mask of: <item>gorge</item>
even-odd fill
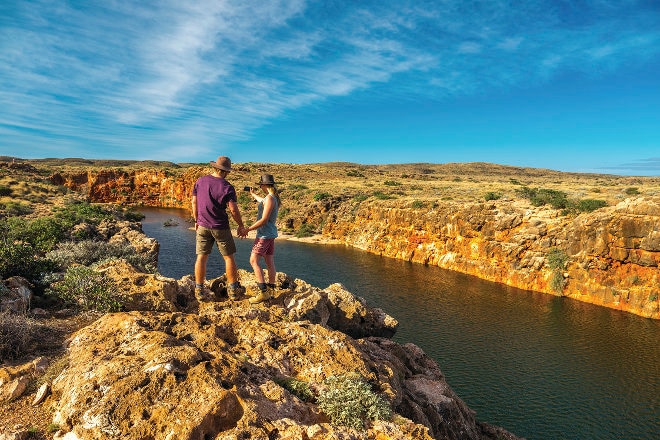
[[[239,189],[267,170],[284,180],[283,197],[295,200],[295,207],[287,206],[279,220],[281,230],[295,232],[304,226],[332,239],[380,255],[445,268],[523,289],[563,296],[656,319],[660,318],[660,185],[657,178],[627,178],[603,175],[583,175],[482,164],[457,164],[366,167],[354,164],[296,165],[244,164],[237,166],[230,179]],[[53,173],[51,181],[88,195],[90,201],[145,206],[188,208],[192,185],[197,177],[208,171],[204,166],[172,168],[98,169],[69,169]],[[607,198],[607,206],[588,212],[569,214],[547,205],[535,206],[519,196],[521,187],[529,188],[533,185],[545,185],[571,188],[576,197],[588,191]],[[497,190],[492,197],[483,197],[484,191],[492,186]],[[634,185],[644,185],[645,193],[640,192]]]

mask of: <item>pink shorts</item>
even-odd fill
[[[274,255],[275,239],[271,238],[270,239],[262,238],[256,238],[253,245],[252,253],[263,256],[270,255]]]

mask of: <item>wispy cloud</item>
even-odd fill
[[[56,155],[88,145],[99,145],[122,157],[153,158],[155,154],[169,154],[171,160],[181,160],[249,138],[255,129],[301,107],[321,104],[327,99],[369,89],[376,84],[388,83],[392,94],[435,95],[470,93],[477,89],[502,87],[511,84],[535,84],[564,69],[602,70],[648,59],[660,51],[659,12],[601,0],[583,3],[582,9],[562,8],[552,1],[499,1],[479,2],[468,12],[460,2],[344,2],[200,0],[196,2],[162,1],[116,1],[74,4],[37,0],[13,3],[0,23],[0,127],[11,149],[26,132],[41,146],[38,155]]]
[[[623,172],[626,174],[651,175],[656,175],[660,176],[660,157],[654,157],[650,158],[642,159],[609,167],[605,167],[602,169]]]

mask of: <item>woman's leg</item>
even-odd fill
[[[276,270],[274,260],[274,255],[273,254],[264,256],[265,261],[267,266],[268,278],[268,283],[271,284],[275,284],[276,280]]]
[[[256,254],[257,253],[252,252],[250,258],[250,263],[253,269],[257,283],[263,284],[265,282],[263,272],[259,264],[259,261],[260,255]]]

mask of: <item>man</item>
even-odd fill
[[[212,173],[199,178],[195,183],[192,194],[192,214],[195,221],[196,239],[195,286],[195,294],[198,299],[208,300],[209,296],[204,290],[207,260],[215,242],[225,262],[227,282],[227,291],[230,299],[235,300],[237,296],[245,293],[245,289],[238,280],[238,272],[234,256],[236,248],[230,227],[227,207],[238,226],[238,236],[243,235],[244,226],[239,209],[235,189],[225,178],[231,171],[231,161],[228,157],[220,156],[215,162],[211,161]]]

